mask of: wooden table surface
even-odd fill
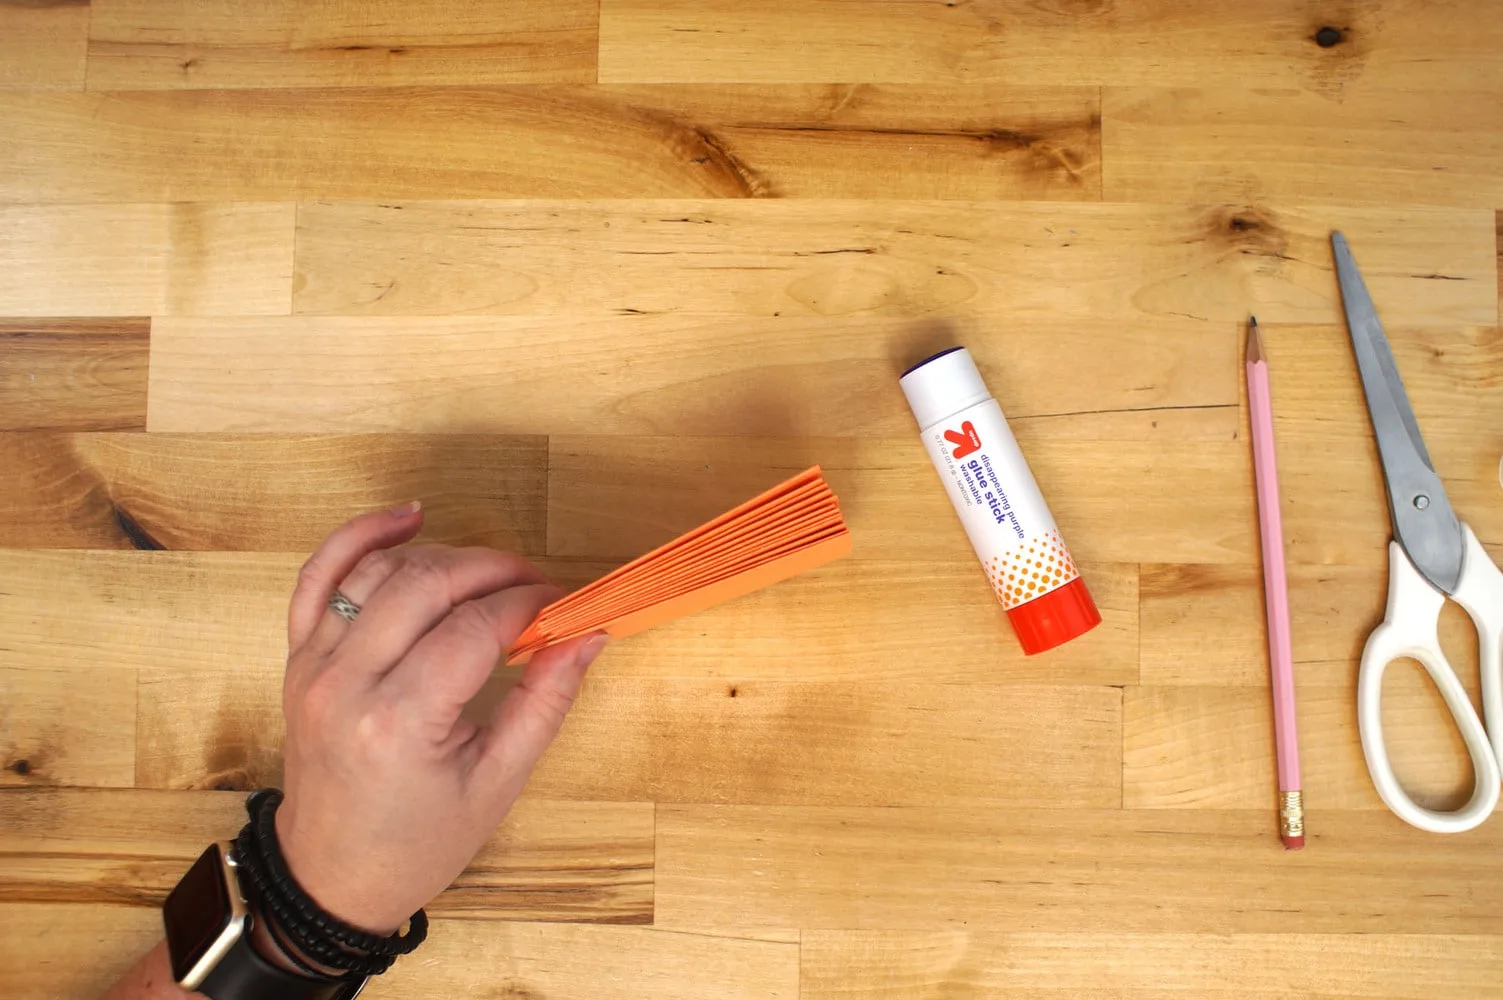
[[[156,906],[201,846],[236,829],[243,790],[279,781],[284,606],[297,564],[326,531],[355,512],[421,497],[430,540],[511,548],[580,583],[809,464],[823,463],[856,538],[851,559],[610,649],[522,802],[458,884],[435,902],[431,942],[370,990],[369,997],[1014,999],[1503,997],[1503,817],[1453,838],[1411,830],[1382,808],[1363,767],[1353,708],[1356,658],[1384,603],[1388,525],[1378,466],[1330,265],[1328,232],[1346,231],[1376,299],[1431,453],[1460,515],[1503,556],[1503,371],[1497,209],[1503,206],[1503,6],[1493,0],[1314,4],[1288,0],[370,0],[0,0],[0,844],[0,996],[89,998],[160,932]],[[895,377],[906,363],[952,342],[968,344],[1005,409],[1105,617],[1098,630],[1055,653],[1023,658],[923,454]],[[1310,843],[1295,855],[1279,847],[1257,535],[1242,377],[1242,323],[1262,320],[1276,400]],[[1402,776],[1432,805],[1464,799],[1471,780],[1436,693],[1411,665],[1390,678],[1385,712]],[[1442,630],[1476,690],[1475,641],[1454,607]]]

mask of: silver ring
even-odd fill
[[[362,609],[337,589],[331,593],[327,603],[329,609],[349,622],[354,622]]]

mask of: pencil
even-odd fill
[[[1295,706],[1288,598],[1268,368],[1255,316],[1248,326],[1246,372],[1260,530],[1279,791],[1280,837],[1286,849],[1295,850],[1304,847],[1304,820]]]

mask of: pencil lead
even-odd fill
[[[1250,364],[1265,361],[1259,327],[1255,315],[1250,320],[1248,327],[1246,362]]]

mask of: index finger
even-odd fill
[[[289,604],[288,621],[289,650],[296,650],[306,642],[320,620],[331,594],[368,552],[401,544],[415,536],[422,525],[421,502],[415,501],[388,510],[368,513],[353,518],[332,532],[302,566]]]

